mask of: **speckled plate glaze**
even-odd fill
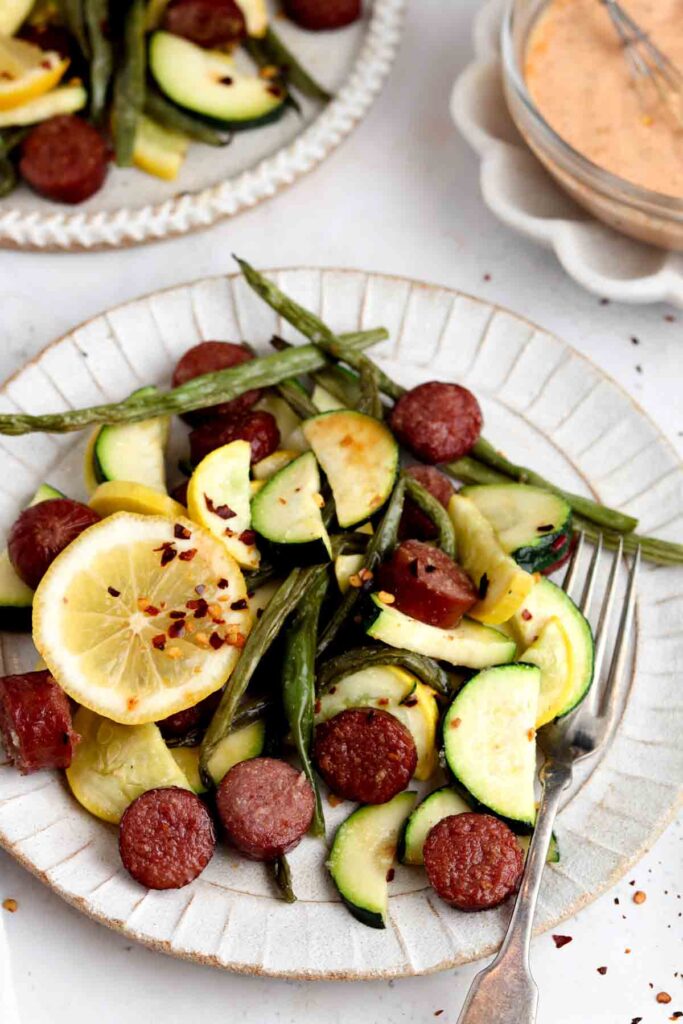
[[[22,187],[0,203],[0,246],[23,249],[76,251],[126,247],[198,230],[271,197],[324,161],[367,113],[387,77],[399,45],[406,0],[365,0],[363,19],[338,32],[306,32],[284,19],[277,20],[278,32],[312,74],[336,96],[326,107],[299,96],[301,114],[289,111],[279,121],[258,130],[237,134],[231,145],[221,149],[193,143],[177,180],[168,183],[135,169],[112,168],[104,188],[85,203],[72,207],[52,203]]]
[[[569,276],[590,292],[616,301],[633,304],[669,302],[683,308],[683,254],[670,252],[644,244],[613,231],[576,204],[548,174],[520,136],[508,111],[503,90],[500,50],[500,38],[504,15],[511,0],[489,0],[481,8],[475,21],[473,36],[475,58],[456,79],[451,98],[451,112],[456,125],[481,159],[480,184],[484,201],[497,217],[515,231],[552,250]]]
[[[510,907],[468,916],[446,907],[430,892],[421,869],[398,868],[391,889],[389,928],[376,932],[356,922],[343,907],[323,868],[325,852],[319,840],[306,838],[290,857],[299,901],[288,906],[276,898],[263,866],[239,859],[222,846],[201,878],[181,891],[146,892],[128,877],[118,858],[116,830],[92,818],[72,799],[61,775],[45,773],[23,778],[7,765],[0,767],[0,843],[34,874],[84,913],[159,951],[240,972],[301,978],[388,978],[444,969],[491,953],[503,934]],[[647,417],[617,385],[563,342],[510,312],[447,288],[357,271],[299,269],[276,272],[276,281],[340,332],[384,324],[392,339],[374,350],[384,368],[408,385],[436,377],[461,381],[477,392],[485,412],[487,437],[568,487],[593,494],[640,517],[643,529],[679,540],[683,529],[683,472],[677,456]],[[544,873],[537,928],[554,926],[613,884],[652,843],[673,812],[682,771],[683,572],[646,565],[639,582],[636,641],[628,705],[609,751],[580,778],[557,822],[563,859]],[[155,294],[104,313],[48,347],[1,388],[0,409],[44,411],[120,399],[144,383],[168,381],[173,363],[186,348],[204,338],[247,339],[263,348],[273,331],[299,341],[236,277],[219,277]],[[81,496],[82,437],[34,435],[0,439],[3,488],[0,494],[0,527],[6,532],[17,511],[40,481],[47,480],[76,497]],[[3,672],[33,666],[35,654],[28,640],[2,636]],[[351,808],[347,805],[326,810],[330,833]]]

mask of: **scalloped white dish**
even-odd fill
[[[456,80],[451,99],[451,113],[459,130],[481,158],[480,184],[484,201],[497,217],[514,230],[552,249],[569,276],[592,293],[617,301],[636,304],[664,301],[683,307],[683,255],[669,252],[633,240],[610,229],[577,205],[556,183],[531,152],[517,130],[508,111],[504,94],[499,42],[504,15],[509,5],[508,0],[488,0],[476,19],[473,35],[475,58]]]
[[[147,892],[127,875],[118,856],[116,829],[93,818],[72,798],[61,774],[44,772],[23,778],[9,765],[0,765],[0,844],[58,894],[91,917],[157,950],[230,970],[283,977],[363,979],[419,974],[454,966],[490,954],[503,935],[510,907],[469,915],[452,910],[434,896],[421,869],[398,867],[391,888],[389,925],[385,932],[365,927],[347,914],[324,868],[325,850],[320,841],[307,836],[290,858],[299,901],[291,906],[276,898],[263,865],[241,859],[221,844],[204,874],[184,890]],[[385,324],[391,338],[374,349],[383,368],[407,385],[439,377],[471,386],[483,406],[487,436],[569,489],[590,493],[639,517],[643,530],[674,539],[683,533],[683,467],[664,437],[620,387],[566,344],[511,312],[449,289],[395,277],[344,270],[293,269],[274,274],[279,285],[341,332]],[[562,860],[545,872],[537,921],[539,931],[554,926],[613,884],[646,851],[674,812],[682,773],[680,676],[683,669],[683,571],[645,565],[639,583],[636,641],[629,700],[613,742],[602,759],[587,766],[557,821]],[[172,365],[189,346],[207,338],[248,339],[262,351],[274,331],[296,342],[301,339],[256,298],[240,277],[218,277],[154,294],[103,313],[45,349],[0,389],[0,410],[48,411],[120,399],[145,382],[167,384]],[[5,533],[36,484],[45,479],[76,498],[85,497],[81,480],[84,439],[75,434],[0,437],[4,486],[0,498],[0,530]],[[2,635],[0,673],[33,668],[36,656],[29,639]],[[329,835],[350,810],[346,804],[326,810]]]
[[[365,116],[389,73],[400,42],[405,0],[366,0],[363,19],[348,27],[334,32],[307,32],[280,18],[277,30],[306,67],[335,97],[326,107],[299,96],[301,114],[291,111],[274,124],[236,135],[231,144],[221,149],[193,143],[177,180],[166,183],[137,169],[112,168],[103,189],[89,200],[73,208],[42,199],[23,186],[0,202],[0,246],[22,249],[78,251],[125,247],[192,232],[209,226],[275,195],[325,160]]]

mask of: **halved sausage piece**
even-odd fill
[[[207,455],[216,449],[236,440],[248,440],[251,445],[251,464],[259,462],[278,448],[280,441],[280,433],[275,419],[270,413],[260,410],[247,412],[245,415],[213,417],[190,432],[190,453],[191,461],[195,466]]]
[[[8,539],[8,554],[14,568],[23,581],[32,589],[36,589],[48,568],[59,554],[86,529],[100,521],[100,516],[86,505],[67,498],[55,498],[30,506],[22,511],[12,526]]]
[[[507,825],[491,815],[476,813],[463,813],[443,818],[429,832],[423,848],[424,864],[429,881],[439,896],[447,903],[464,911],[475,911],[489,909],[501,903],[516,890],[521,879],[523,867],[523,854],[514,834]]]
[[[0,732],[7,757],[23,775],[43,769],[64,769],[71,764],[74,747],[80,737],[73,730],[69,700],[48,670],[0,677]]]
[[[408,391],[399,398],[391,414],[391,427],[398,438],[416,457],[429,464],[455,461],[467,454],[478,440],[483,423],[482,413],[476,398],[468,389],[456,384],[433,381],[418,386]]]
[[[119,848],[122,861],[127,870],[136,881],[150,889],[171,889],[184,887],[198,877],[209,862],[215,849],[215,834],[212,819],[202,801],[192,792],[176,787],[150,789],[131,803],[122,816],[119,834]]]
[[[216,802],[218,814],[229,838],[236,847],[249,858],[264,861],[273,860],[295,847],[307,831],[312,821],[315,805],[313,789],[303,773],[282,760],[266,757],[259,757],[243,761],[233,766],[223,778],[218,788]]]
[[[315,734],[314,758],[319,772],[331,790],[340,797],[366,804],[378,804],[386,802],[405,789],[413,775],[417,764],[417,753],[415,743],[409,731],[397,718],[384,710],[363,707],[347,709],[317,726]]]
[[[477,590],[464,569],[438,548],[417,540],[408,540],[401,543],[394,551],[390,559],[381,565],[376,576],[377,588],[394,595],[396,608],[411,617],[440,628],[451,628],[457,625],[461,618],[478,600]]]
[[[197,377],[210,373],[232,368],[252,360],[254,356],[245,346],[231,342],[210,340],[202,342],[188,349],[177,363],[173,373],[172,384],[174,388],[180,386]],[[237,415],[248,411],[262,397],[262,389],[250,389],[232,400],[183,414],[182,418],[190,424],[199,425],[211,417]]]
[[[243,13],[234,0],[171,0],[164,14],[163,28],[169,32],[187,39],[198,46],[213,49],[234,44],[240,41],[246,33],[246,26]]]

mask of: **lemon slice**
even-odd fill
[[[520,660],[537,666],[541,671],[541,679],[536,729],[546,724],[554,719],[564,707],[572,687],[573,665],[573,655],[569,638],[558,617],[553,617],[546,622],[534,643],[525,651]]]
[[[218,540],[189,520],[119,513],[87,529],[57,557],[42,580],[34,597],[33,632],[37,649],[64,690],[79,703],[116,722],[133,725],[156,721],[193,705],[223,685],[233,669],[252,623],[242,572]]]
[[[145,515],[163,516],[169,518],[187,516],[187,510],[172,498],[143,484],[124,481],[107,481],[96,487],[89,501],[90,507],[102,517],[107,517],[119,512],[127,512]]]
[[[165,743],[157,726],[151,723],[134,726],[121,725],[108,720],[85,708],[80,708],[74,717],[74,728],[82,739],[75,749],[73,760],[66,772],[67,779],[74,796],[90,813],[107,822],[118,824],[126,808],[139,796],[150,789],[174,786],[186,789],[192,788],[185,772]]]
[[[8,110],[33,100],[47,92],[57,84],[68,67],[69,61],[53,51],[46,52],[34,45],[23,40],[0,36],[0,110]]]

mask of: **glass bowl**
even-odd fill
[[[597,218],[623,234],[665,249],[683,252],[683,200],[655,192],[629,182],[602,168],[578,152],[554,131],[538,110],[526,86],[523,69],[528,39],[537,19],[550,0],[512,0],[505,13],[502,34],[503,78],[506,97],[511,116],[527,144],[551,175],[572,198]]]

